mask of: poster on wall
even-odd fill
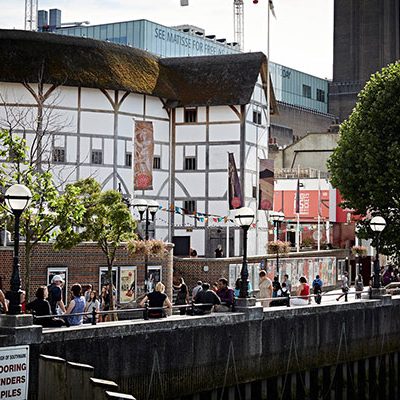
[[[101,295],[101,291],[102,287],[108,284],[108,282],[109,284],[107,275],[108,273],[108,268],[106,267],[101,267],[99,273],[99,295]],[[117,268],[115,267],[113,267],[112,272],[112,281],[115,288],[117,289]]]
[[[259,174],[259,210],[273,210],[274,184],[274,160],[266,159],[260,159]]]
[[[137,295],[136,291],[137,285],[137,266],[130,266],[128,267],[120,267],[120,303],[126,303],[136,299]]]
[[[0,398],[5,399],[24,400],[28,399],[28,389],[29,367],[29,346],[15,346],[11,347],[4,347],[0,348]]]
[[[57,275],[58,275],[62,278],[63,282],[62,287],[62,299],[65,305],[67,303],[67,299],[68,277],[68,268],[66,267],[48,267],[47,270],[47,286],[51,285],[53,277]]]
[[[148,291],[150,292],[154,290],[156,284],[162,280],[161,271],[161,266],[149,266],[148,269]]]
[[[149,121],[135,121],[134,138],[134,190],[151,190],[153,187],[152,177],[153,169],[154,147],[153,130],[153,124]]]

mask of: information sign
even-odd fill
[[[0,399],[3,400],[9,399],[18,400],[26,400],[28,396],[29,359],[29,346],[17,346],[13,347],[0,347]]]

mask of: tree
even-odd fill
[[[92,241],[97,243],[106,257],[108,269],[107,274],[107,280],[112,286],[112,270],[116,257],[116,253],[121,244],[137,237],[135,233],[136,223],[129,209],[124,201],[121,193],[115,190],[109,190],[102,192],[99,183],[92,178],[88,178],[66,186],[69,191],[73,188],[79,192],[79,198],[83,202],[85,209],[84,216],[80,224],[76,228],[74,232],[70,232],[70,224],[66,221],[67,226],[60,225],[61,232],[57,237],[56,244],[56,248],[70,248],[82,241]],[[111,309],[113,309],[113,302],[111,302]]]
[[[5,161],[0,168],[0,187],[3,191],[14,183],[22,183],[32,191],[32,198],[30,206],[24,212],[21,217],[21,232],[25,239],[25,270],[24,283],[27,299],[30,295],[31,259],[33,249],[40,242],[47,242],[55,238],[62,232],[64,238],[73,231],[73,226],[80,224],[85,210],[83,203],[78,196],[80,192],[75,187],[68,187],[61,196],[53,181],[52,173],[48,171],[40,172],[35,166],[30,164],[29,149],[23,139],[14,134],[0,130],[0,155]],[[60,225],[65,231],[59,230]]]
[[[349,118],[340,126],[340,137],[338,145],[328,163],[331,174],[331,182],[340,192],[344,199],[343,206],[354,209],[354,215],[367,216],[381,215],[386,219],[387,225],[379,241],[382,253],[400,256],[400,237],[398,233],[400,226],[399,210],[400,206],[400,97],[400,64],[392,64],[373,75],[359,95],[357,104]],[[361,235],[375,239],[373,233],[368,227],[368,220],[364,219],[359,223],[363,226]]]

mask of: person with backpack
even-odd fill
[[[316,277],[314,280],[312,284],[313,292],[315,296],[314,299],[317,304],[321,304],[322,297],[321,295],[322,291],[323,281],[321,280],[319,275],[316,275]]]
[[[356,290],[355,298],[357,299],[361,299],[361,294],[364,288],[362,275],[360,273],[356,276],[355,283],[355,292]]]
[[[53,315],[57,315],[57,306],[61,309],[62,313],[66,313],[66,308],[62,298],[62,288],[63,280],[60,275],[55,275],[52,279],[52,284],[48,286],[48,301],[50,304],[51,311]]]

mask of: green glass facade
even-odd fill
[[[232,45],[228,45],[195,33],[185,32],[146,20],[131,21],[98,25],[57,29],[57,34],[85,37],[107,41],[142,49],[161,57],[175,57],[230,54],[240,51]],[[286,103],[324,113],[328,113],[328,81],[287,67],[271,62],[270,65],[272,82],[277,100]]]

